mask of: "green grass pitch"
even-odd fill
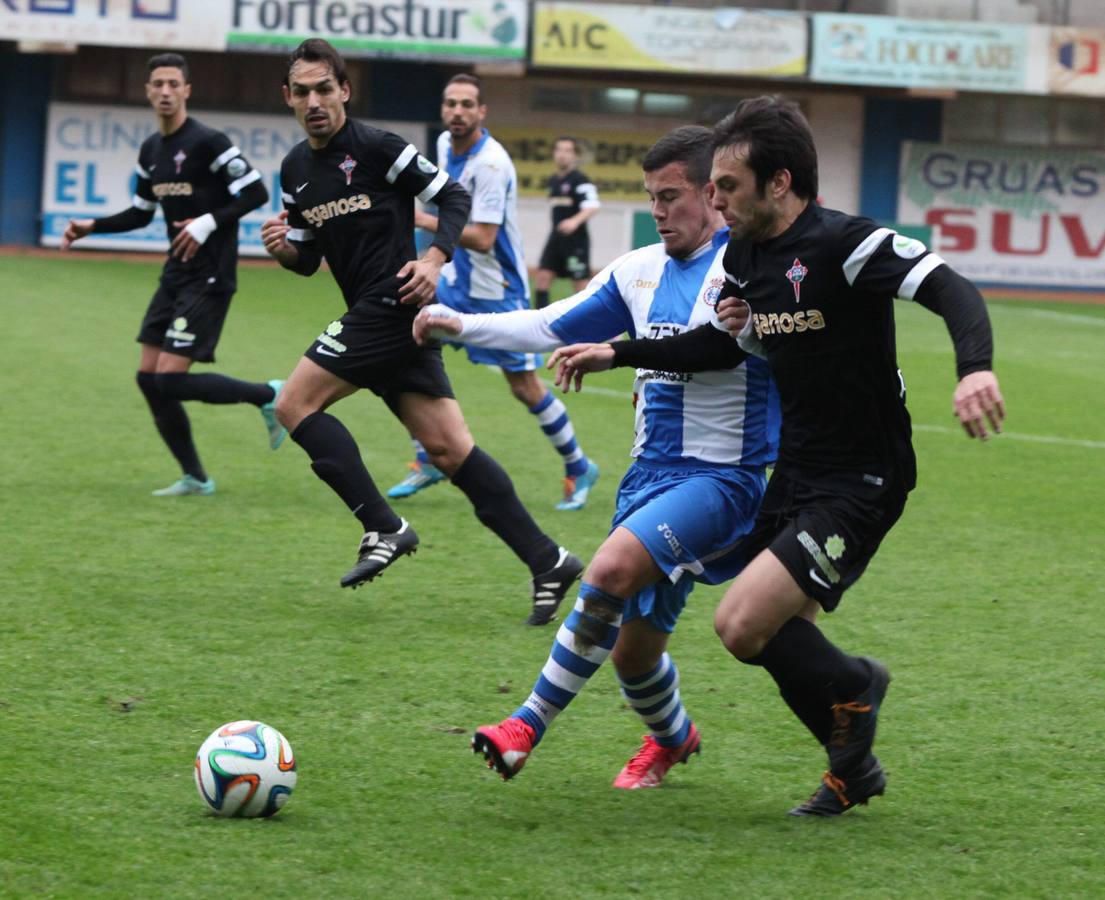
[[[148,495],[178,475],[134,384],[136,329],[158,273],[155,263],[58,256],[0,258],[4,361],[0,386],[0,896],[530,897],[1075,897],[1104,893],[1105,640],[1105,307],[997,301],[991,305],[999,374],[1009,407],[1007,434],[984,445],[965,439],[950,417],[954,370],[950,341],[936,316],[899,302],[899,346],[915,428],[921,483],[867,573],[823,627],[843,648],[883,658],[894,673],[877,745],[889,775],[888,794],[834,822],[790,820],[785,810],[815,789],[824,757],[780,702],[765,673],[736,664],[718,643],[710,624],[720,589],[697,588],[672,642],[687,706],[703,735],[703,752],[654,791],[616,792],[609,785],[643,731],[604,670],[561,718],[519,778],[504,785],[467,750],[472,728],[507,715],[528,693],[555,631],[522,626],[529,607],[527,572],[473,517],[462,495],[445,484],[400,506],[423,538],[421,552],[355,593],[337,588],[360,537],[354,520],[311,470],[293,442],[272,454],[253,408],[190,405],[198,447],[219,489],[214,498],[156,499]],[[580,442],[604,472],[585,511],[558,514],[559,459],[495,373],[448,353],[449,371],[478,442],[505,465],[536,518],[559,540],[587,558],[603,539],[633,433],[628,372],[611,373],[568,401]],[[342,305],[329,275],[304,280],[269,267],[244,267],[214,370],[253,380],[283,376]],[[220,820],[207,814],[192,785],[192,756],[210,730],[237,717],[265,720],[288,736],[299,759],[299,786],[282,814],[269,821]],[[382,488],[403,477],[409,449],[402,428],[366,393],[337,405]]]

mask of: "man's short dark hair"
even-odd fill
[[[645,172],[656,171],[672,163],[683,163],[688,182],[700,187],[709,183],[712,161],[711,130],[703,126],[689,125],[673,129],[658,140],[647,152],[642,160],[642,167]]]
[[[762,194],[768,180],[777,172],[784,169],[790,171],[792,191],[804,200],[815,200],[818,193],[818,169],[816,148],[808,122],[797,104],[774,94],[741,100],[734,110],[715,125],[712,140],[712,151],[746,145],[748,149],[747,165],[755,173],[757,190]]]
[[[567,142],[572,144],[573,149],[577,156],[581,153],[581,149],[579,141],[574,137],[567,135],[560,135],[554,140],[553,144],[554,148],[559,144],[563,142]]]
[[[174,67],[180,69],[182,73],[184,83],[189,83],[189,73],[188,64],[184,56],[173,52],[167,52],[152,56],[147,63],[147,75],[149,76],[156,68],[165,67]]]
[[[309,63],[322,62],[327,64],[339,85],[347,84],[349,81],[344,60],[338,51],[326,40],[319,38],[310,38],[299,44],[292,52],[288,60],[285,81],[285,85],[290,87],[290,72],[295,63],[302,60]]]
[[[482,83],[479,77],[471,74],[463,73],[452,76],[446,84],[446,89],[449,85],[456,84],[467,84],[475,87],[477,94],[477,103],[483,106]]]

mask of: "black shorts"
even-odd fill
[[[221,289],[216,290],[204,278],[177,284],[161,282],[147,309],[136,340],[144,344],[160,346],[163,351],[188,357],[197,362],[215,362],[215,351],[233,294]]]
[[[557,277],[569,278],[575,280],[589,279],[591,277],[589,251],[589,234],[580,234],[578,230],[570,235],[563,235],[554,229],[547,241],[540,258],[539,268],[553,271]]]
[[[455,397],[442,360],[440,344],[417,346],[411,334],[413,316],[409,308],[392,309],[377,303],[361,301],[338,320],[331,322],[305,352],[305,356],[327,371],[356,386],[368,389],[384,399],[393,412],[398,413],[398,400],[401,393],[419,393],[433,397]]]
[[[844,591],[859,579],[885,536],[903,512],[907,493],[900,481],[855,472],[809,476],[790,474],[776,470],[769,481],[762,505],[747,543],[751,557],[767,548],[778,558],[803,590],[830,613],[837,606]]]

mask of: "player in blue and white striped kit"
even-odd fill
[[[487,110],[482,99],[479,78],[464,74],[453,77],[444,89],[441,114],[446,130],[438,136],[437,164],[472,195],[472,209],[451,261],[443,267],[436,293],[437,301],[464,313],[494,313],[529,308],[529,286],[517,214],[517,176],[508,152],[483,126]],[[563,497],[556,507],[562,510],[581,510],[598,475],[598,467],[585,456],[578,443],[565,405],[538,378],[535,371],[541,361],[537,354],[468,347],[467,354],[472,363],[496,366],[502,369],[513,396],[526,406],[563,460],[565,476]],[[408,478],[388,491],[390,497],[406,497],[442,479],[416,444],[417,459]],[[437,217],[422,211],[416,213],[416,225],[434,233],[437,228]]]
[[[681,703],[677,670],[665,647],[695,581],[718,584],[735,576],[747,561],[741,542],[752,526],[765,486],[765,466],[774,461],[779,423],[777,400],[765,364],[731,345],[718,350],[715,370],[690,376],[638,369],[634,461],[619,488],[612,531],[587,568],[576,606],[559,630],[550,655],[527,701],[501,724],[478,728],[472,744],[505,779],[517,773],[548,727],[611,653],[624,695],[649,728],[643,746],[615,779],[616,788],[656,787],[670,767],[698,751],[700,736]],[[629,252],[604,269],[583,292],[544,309],[492,315],[458,315],[440,305],[424,308],[415,323],[416,340],[440,335],[475,345],[537,351],[583,341],[604,341],[625,333],[652,341],[709,322],[725,279],[721,263],[729,234],[710,204],[709,176],[711,156],[708,129],[690,126],[674,130],[654,145],[644,159],[645,183],[662,243]]]

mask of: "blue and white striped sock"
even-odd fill
[[[566,476],[577,477],[587,472],[589,461],[576,441],[573,427],[566,406],[549,390],[537,404],[529,408],[529,412],[537,417],[540,427],[564,460]]]
[[[623,694],[630,705],[650,730],[658,744],[668,747],[678,747],[686,740],[692,723],[683,706],[679,691],[679,673],[669,654],[665,652],[657,666],[650,672],[632,679],[618,678]]]
[[[597,600],[615,608],[624,606],[623,600],[606,593],[584,582],[573,610],[559,628],[550,654],[529,697],[511,716],[522,719],[536,731],[535,746],[558,714],[569,704],[608,657],[616,641],[622,618],[620,612],[612,623],[604,623],[584,612],[585,600]],[[582,622],[586,630],[600,635],[599,640],[593,644],[577,641],[576,634]]]
[[[433,465],[432,460],[419,441],[412,438],[412,444],[414,448],[417,462],[421,465]]]

